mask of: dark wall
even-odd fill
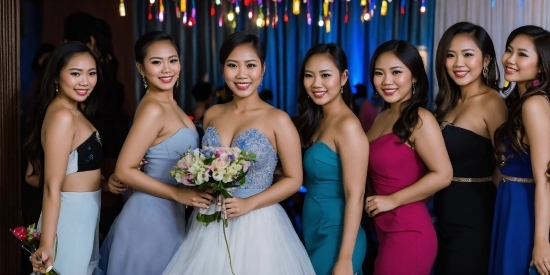
[[[119,5],[120,1],[114,0],[43,0],[43,9],[42,42],[47,43],[51,43],[56,46],[62,43],[63,27],[63,22],[66,16],[75,12],[86,12],[105,20],[110,24],[113,34],[113,44],[116,57],[119,61],[120,67],[118,75],[118,79],[124,84],[125,92],[125,110],[132,117],[135,109],[134,83],[135,63],[133,55],[133,46],[134,42],[133,31],[133,1],[125,1],[126,13],[125,17],[119,16]]]

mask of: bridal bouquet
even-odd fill
[[[245,151],[237,147],[212,147],[206,146],[201,149],[188,150],[177,163],[174,170],[170,171],[172,177],[176,179],[178,183],[188,186],[192,186],[201,189],[210,189],[221,203],[221,207],[216,207],[214,214],[205,214],[201,208],[197,216],[197,220],[205,225],[205,226],[214,221],[218,221],[222,220],[225,226],[227,226],[227,216],[222,213],[224,209],[224,198],[232,198],[231,191],[245,183],[245,177],[251,164],[255,161],[256,155]]]
[[[32,255],[36,252],[40,238],[40,233],[36,229],[36,224],[32,224],[27,227],[21,226],[17,227],[14,229],[10,229],[10,231],[18,240],[22,242],[22,248],[30,254]],[[59,275],[59,272],[50,265],[46,270],[46,275]],[[37,255],[34,256],[37,257]]]

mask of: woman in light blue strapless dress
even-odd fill
[[[163,273],[170,275],[216,275],[233,274],[244,275],[315,274],[306,252],[295,231],[286,213],[278,203],[298,191],[301,185],[302,171],[300,163],[301,158],[298,135],[288,115],[264,102],[259,97],[257,90],[263,74],[265,51],[258,37],[246,32],[237,32],[228,37],[223,44],[220,51],[220,59],[226,84],[226,91],[231,92],[233,98],[231,102],[215,105],[209,108],[204,118],[205,132],[201,145],[214,147],[227,146],[238,147],[256,155],[256,162],[252,164],[247,173],[244,185],[232,192],[233,198],[225,199],[225,212],[228,218],[228,226],[223,230],[223,222],[212,222],[206,226],[196,220],[197,210],[192,214],[186,235],[182,244]],[[273,184],[273,175],[278,161],[280,161],[284,178]]]
[[[116,192],[122,188],[114,180],[124,183],[136,190],[131,196],[118,216],[102,246],[101,251],[100,267],[106,274],[121,275],[125,274],[140,275],[160,274],[164,269],[184,239],[185,231],[185,204],[206,208],[213,198],[208,194],[194,190],[179,188],[175,179],[170,176],[170,171],[185,152],[198,146],[198,136],[193,124],[173,99],[173,87],[177,83],[180,70],[178,49],[173,39],[164,32],[149,32],[136,41],[136,59],[147,89],[147,93],[138,106],[133,125],[120,153],[114,175],[114,179],[110,181],[110,190]],[[149,162],[143,168],[143,172],[138,170],[138,166],[143,157]]]

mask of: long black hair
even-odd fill
[[[312,145],[312,137],[317,130],[323,117],[322,108],[309,99],[303,80],[305,76],[305,66],[308,60],[313,56],[319,54],[323,54],[330,58],[338,69],[340,76],[348,69],[348,61],[345,53],[339,45],[332,43],[328,44],[319,44],[311,48],[306,54],[302,62],[298,78],[299,86],[298,84],[299,93],[298,91],[299,114],[295,121],[296,127],[301,138],[301,145],[303,152]],[[342,96],[345,103],[351,110],[352,96],[351,87],[348,79],[344,85],[342,91]]]
[[[524,95],[520,97],[518,85],[516,85],[506,99],[506,103],[508,107],[508,120],[496,130],[494,136],[495,148],[495,152],[501,165],[505,163],[507,158],[504,154],[510,146],[515,153],[507,157],[509,158],[519,153],[520,151],[529,152],[529,146],[523,142],[525,134],[525,129],[522,117],[522,104],[530,97],[536,95],[542,95],[548,98],[550,94],[550,33],[539,26],[528,25],[517,28],[510,33],[506,42],[506,47],[508,47],[514,38],[520,35],[526,35],[532,39],[538,58],[537,66],[542,70],[537,77],[538,85],[533,85],[534,79],[527,84],[527,89]],[[505,138],[508,138],[509,146],[505,142]]]
[[[266,50],[265,46],[256,35],[246,31],[238,31],[228,36],[223,42],[219,52],[219,62],[221,66],[223,72],[224,65],[227,59],[232,52],[237,47],[241,45],[248,44],[252,46],[260,60],[262,67],[264,66],[265,62],[266,54]],[[224,89],[226,93],[226,97],[229,98],[233,93],[229,87],[225,82],[224,84]]]
[[[417,124],[419,119],[418,109],[426,106],[428,99],[428,94],[429,84],[423,61],[416,47],[409,42],[402,40],[390,40],[380,45],[375,51],[371,59],[370,66],[370,78],[372,86],[376,90],[374,83],[374,75],[376,62],[381,55],[388,52],[392,53],[410,70],[412,77],[417,80],[413,85],[414,92],[408,100],[402,103],[400,116],[393,126],[392,132],[399,137],[402,143],[408,142],[414,128]],[[384,109],[388,109],[390,106],[386,101]]]
[[[85,101],[77,104],[77,107],[88,120],[91,120],[94,114],[97,109],[102,89],[97,87],[101,84],[102,78],[99,61],[94,52],[81,42],[74,42],[66,43],[57,48],[51,55],[45,69],[43,77],[41,81],[40,91],[35,101],[29,118],[31,130],[29,138],[24,145],[23,150],[33,169],[31,175],[39,175],[41,179],[39,183],[43,184],[44,152],[41,142],[41,132],[43,123],[47,109],[50,104],[56,97],[56,83],[59,79],[61,72],[75,55],[82,54],[87,54],[91,55],[95,62],[98,81],[94,89]]]
[[[452,79],[448,74],[446,68],[446,62],[449,49],[452,40],[456,35],[463,34],[468,34],[476,44],[481,51],[482,55],[482,63],[488,55],[490,60],[487,66],[487,79],[482,73],[482,78],[483,82],[492,89],[499,90],[500,74],[496,59],[496,55],[493,42],[489,35],[483,27],[467,22],[460,22],[453,25],[446,30],[439,42],[436,54],[436,60],[435,64],[439,90],[435,100],[436,108],[434,114],[438,122],[441,123],[450,110],[455,107],[461,94],[460,88]]]

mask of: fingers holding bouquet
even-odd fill
[[[198,189],[179,189],[180,195],[178,201],[183,204],[190,206],[206,209],[208,209],[211,203],[214,199],[214,197],[206,191]]]
[[[36,252],[31,255],[30,260],[32,264],[33,268],[33,272],[35,272],[46,273],[47,269],[47,267],[49,267],[53,265],[53,250],[42,247],[41,247],[36,250]]]
[[[247,200],[247,199],[242,198],[235,197],[231,198],[227,198],[223,201],[225,201],[225,210],[223,205],[222,204],[222,209],[223,213],[227,215],[228,218],[232,218],[241,216],[246,214],[251,211],[251,209],[250,205]]]

